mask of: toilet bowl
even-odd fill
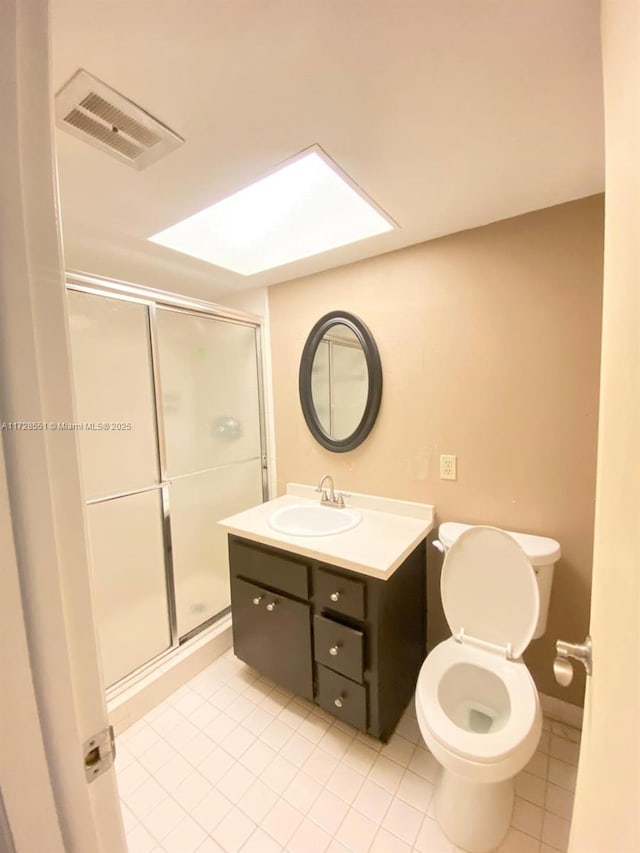
[[[497,847],[509,828],[514,800],[514,776],[527,764],[538,746],[542,725],[540,702],[535,684],[521,656],[540,625],[539,578],[515,534],[489,527],[466,527],[458,531],[448,549],[442,569],[441,588],[443,607],[453,636],[433,649],[421,667],[416,690],[416,711],[420,730],[428,747],[442,768],[434,793],[436,818],[444,832],[457,846],[474,853],[487,853]],[[560,555],[557,541],[530,536],[537,555],[552,567]],[[549,595],[545,590],[544,604],[548,607]],[[547,544],[542,554],[540,540]]]

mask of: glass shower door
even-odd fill
[[[265,498],[257,326],[242,321],[131,294],[132,287],[73,284],[67,290],[78,423],[81,463],[85,491],[98,631],[106,685],[112,686],[173,647],[230,607],[226,535],[217,520],[261,502]]]
[[[164,443],[164,476],[169,482],[171,542],[178,634],[180,639],[230,606],[226,534],[216,521],[263,501],[263,469],[256,327],[249,325],[158,305],[156,312],[156,328]]]
[[[149,307],[144,304],[70,289],[68,297],[72,360],[79,422],[69,426],[78,432],[85,491],[95,604],[105,684],[112,685],[170,647],[171,637],[167,592],[163,518],[154,391],[149,330]]]

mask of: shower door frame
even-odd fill
[[[85,506],[147,492],[159,490],[162,516],[165,582],[169,628],[169,647],[153,657],[106,689],[107,700],[112,699],[128,689],[151,670],[162,664],[183,644],[209,627],[231,611],[229,605],[180,637],[178,631],[175,582],[171,541],[171,517],[169,488],[172,482],[167,473],[167,460],[157,324],[157,307],[192,316],[206,316],[216,320],[254,328],[255,335],[261,469],[263,502],[269,499],[269,480],[265,409],[265,386],[263,348],[263,320],[260,316],[228,308],[221,305],[141,285],[75,271],[68,271],[65,275],[66,290],[85,293],[143,305],[147,308],[148,336],[154,403],[159,484],[84,500]]]

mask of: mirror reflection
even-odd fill
[[[307,426],[318,443],[328,450],[339,453],[353,450],[367,438],[377,418],[382,396],[382,369],[377,346],[370,331],[362,320],[346,311],[336,310],[321,317],[311,330],[302,351],[298,380],[301,408]]]
[[[334,440],[345,439],[353,434],[362,420],[367,402],[369,381],[366,357],[359,339],[351,328],[341,323],[336,323],[327,330],[317,347],[313,361],[311,373],[311,391],[313,404],[322,429]]]

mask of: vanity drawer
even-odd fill
[[[318,568],[314,575],[314,595],[317,606],[323,608],[327,608],[359,620],[365,619],[365,586],[362,581],[334,573],[325,569]]]
[[[317,666],[317,691],[316,702],[323,708],[354,727],[366,731],[367,725],[367,708],[366,687],[355,683],[347,678],[322,666]]]
[[[323,616],[314,615],[314,635],[315,661],[340,673],[355,681],[362,682],[364,665],[363,658],[363,632],[343,625]]]
[[[309,599],[309,575],[308,564],[302,560],[298,561],[282,554],[255,547],[244,541],[230,539],[229,544],[229,552],[230,564],[235,575],[244,577],[261,585],[280,590],[302,599]]]

